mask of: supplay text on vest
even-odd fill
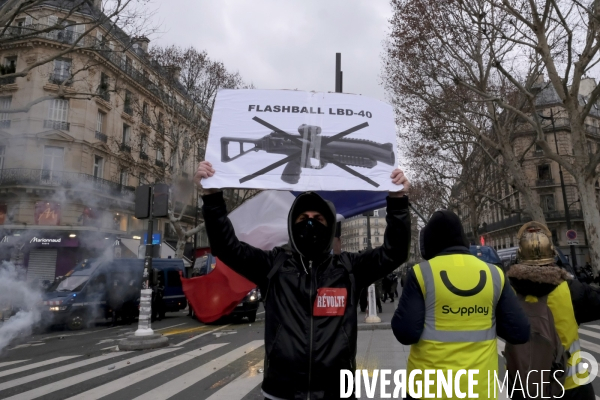
[[[479,393],[474,393],[478,383],[479,370],[471,369],[467,370],[463,369],[454,371],[429,369],[421,370],[416,369],[411,371],[407,378],[407,371],[403,369],[394,371],[387,369],[374,369],[371,375],[367,369],[353,371],[347,370],[340,370],[340,398],[349,398],[354,393],[357,399],[362,397],[362,383],[364,383],[364,390],[366,398],[375,398],[378,386],[379,388],[378,398],[405,398],[407,394],[414,398],[439,398],[443,396],[451,398],[480,398]],[[508,375],[505,374],[504,380],[500,380],[495,370],[492,375],[487,370],[488,398],[496,397],[496,387],[501,393],[508,392],[511,396],[516,391],[529,398],[562,398],[564,394],[564,388],[555,375],[561,371],[555,371],[552,377],[563,389],[561,395],[553,397],[544,396],[541,392],[530,393],[527,382],[532,378],[537,381],[534,376],[540,373],[552,371],[537,371],[533,370],[522,381],[517,372],[517,378],[511,386],[508,382]],[[465,378],[467,385],[466,391],[464,385]],[[546,382],[542,381],[540,387]]]

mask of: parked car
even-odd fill
[[[138,259],[117,259],[110,261],[98,259],[89,259],[79,264],[72,270],[52,283],[45,293],[41,304],[42,320],[43,325],[53,325],[64,324],[71,330],[78,330],[90,323],[100,318],[109,318],[112,314],[111,303],[116,296],[120,305],[134,316],[137,316],[144,265],[144,260]],[[183,261],[179,259],[153,259],[153,269],[163,272],[165,283],[163,302],[165,311],[177,311],[185,308],[187,304],[181,285],[179,273],[185,271]]]
[[[475,256],[481,260],[487,263],[496,265],[504,270],[504,266],[503,262],[495,250],[491,247],[487,246],[475,245],[471,245],[469,251],[470,249],[471,254]]]

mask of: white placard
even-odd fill
[[[356,95],[337,93],[322,93],[286,90],[220,90],[217,95],[211,123],[205,158],[212,164],[216,172],[214,176],[201,182],[204,188],[247,188],[303,191],[312,190],[343,190],[398,191],[403,187],[391,183],[390,174],[398,164],[395,124],[392,107],[378,100]]]

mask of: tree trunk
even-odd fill
[[[600,212],[596,198],[596,190],[592,180],[587,181],[581,177],[577,182],[583,215],[584,223],[587,235],[589,254],[592,266],[594,270],[594,274],[598,276],[598,270],[600,267],[600,235],[598,230],[600,226]]]
[[[175,258],[183,258],[185,248],[186,238],[184,234],[182,238],[181,235],[178,235],[178,238],[175,251]]]

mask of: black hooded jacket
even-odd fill
[[[470,254],[468,242],[458,216],[450,211],[443,210],[435,212],[425,227],[421,230],[420,241],[420,248],[422,256],[426,261],[438,256],[456,254]],[[405,345],[411,345],[418,342],[424,329],[425,317],[425,306],[423,293],[412,268],[407,276],[405,285],[396,311],[391,323],[394,334],[399,342]],[[495,311],[496,315],[496,328],[498,336],[513,344],[521,344],[527,342],[529,338],[530,327],[527,317],[523,311],[514,292],[511,287],[508,279],[505,279],[505,283]]]
[[[212,253],[232,269],[258,285],[264,297],[265,315],[265,366],[262,388],[265,393],[281,399],[338,399],[340,394],[340,369],[355,370],[355,361],[357,341],[357,307],[360,290],[393,271],[407,259],[410,243],[410,219],[407,197],[387,199],[387,225],[382,246],[359,253],[330,254],[335,232],[335,209],[315,193],[307,192],[297,197],[290,211],[288,222],[291,245],[263,251],[238,240],[228,216],[221,192],[204,196],[203,213]],[[330,233],[329,243],[321,257],[312,262],[301,256],[295,245],[292,229],[296,216],[305,211],[318,211],[327,219]],[[345,307],[339,316],[317,316],[319,303],[317,292],[326,288],[336,289],[338,294],[346,292]]]

